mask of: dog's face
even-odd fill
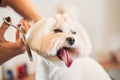
[[[73,21],[68,17],[64,15],[58,15],[56,16],[48,19],[44,19],[36,23],[30,30],[27,34],[27,42],[31,48],[37,52],[38,54],[42,56],[46,59],[54,63],[55,62],[61,62],[61,61],[65,63],[67,67],[70,67],[74,59],[82,56],[87,55],[89,54],[91,50],[91,46],[89,40],[89,39],[83,27],[79,24]]]

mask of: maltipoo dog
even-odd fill
[[[91,44],[89,40],[88,36],[83,26],[81,25],[80,24],[77,19],[75,20],[76,17],[73,17],[74,9],[75,8],[69,8],[69,10],[68,10],[64,8],[59,11],[63,14],[57,14],[56,16],[45,19],[42,19],[36,23],[35,24],[29,31],[27,34],[27,43],[30,47],[33,50],[37,52],[39,56],[38,67],[37,66],[36,80],[111,80],[104,70],[96,61],[92,59],[87,57],[90,53],[91,51]],[[72,14],[70,13],[73,12]]]

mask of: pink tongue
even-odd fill
[[[73,61],[73,60],[69,53],[67,49],[61,49],[60,52],[59,57],[60,55],[60,57],[65,63],[67,67],[70,67]]]

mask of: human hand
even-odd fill
[[[20,39],[20,35],[18,31],[16,33],[16,42],[12,42],[8,41],[4,38],[4,35],[9,26],[10,25],[7,25],[4,21],[0,28],[0,64],[1,64],[10,59],[17,55],[21,54],[25,52],[25,47],[21,38]],[[27,32],[30,26],[27,22],[26,20],[22,19],[23,26],[25,27],[24,30],[26,32]],[[18,26],[19,28],[19,25]]]

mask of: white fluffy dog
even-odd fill
[[[62,14],[58,14],[55,16],[50,18],[44,19],[42,19],[35,24],[29,31],[27,34],[27,42],[31,49],[37,52],[40,56],[39,58],[37,71],[36,76],[36,80],[111,80],[102,67],[94,60],[90,58],[86,57],[84,57],[91,53],[91,45],[87,34],[84,28],[79,24],[77,20],[75,21],[74,17],[71,15],[70,15],[72,11],[68,11],[65,9],[61,10]]]

